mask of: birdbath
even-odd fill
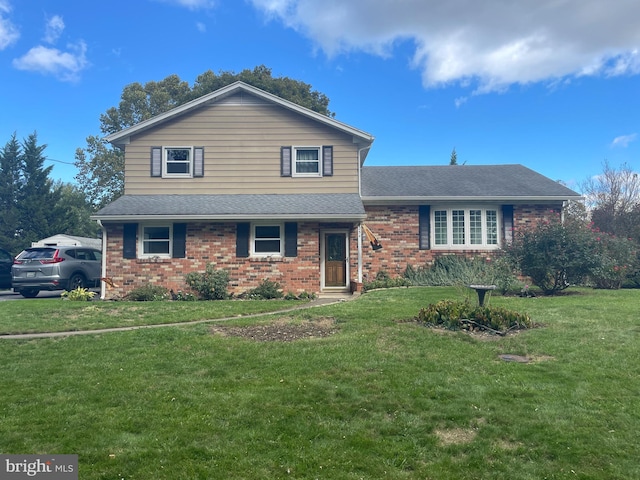
[[[484,301],[487,291],[490,291],[496,289],[496,285],[483,285],[471,284],[473,285],[468,285],[469,288],[473,289],[477,292],[479,304],[480,307],[484,306]]]

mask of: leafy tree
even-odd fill
[[[273,77],[271,70],[262,64],[252,70],[246,69],[238,73],[223,71],[217,74],[210,70],[203,73],[197,77],[192,88],[176,75],[171,75],[158,82],[134,83],[126,86],[123,90],[118,107],[112,107],[100,116],[100,129],[103,135],[112,134],[237,81],[241,81],[330,117],[335,116],[328,108],[329,100],[327,96],[312,89],[310,84],[284,77]],[[75,178],[79,185],[86,193],[91,204],[96,208],[103,206],[122,194],[124,185],[124,153],[105,143],[99,136],[88,136],[86,148],[77,148],[75,156],[75,164],[79,171]]]
[[[100,229],[97,223],[89,218],[94,209],[89,203],[83,190],[71,183],[56,182],[53,189],[60,192],[60,199],[54,208],[52,230],[58,233],[64,233],[70,235],[89,237],[99,237]]]
[[[605,160],[602,173],[584,182],[582,186],[583,193],[587,200],[591,213],[591,219],[595,227],[603,231],[614,235],[633,238],[636,242],[640,242],[640,176],[626,164],[622,164],[619,169],[613,168]]]
[[[455,148],[453,148],[450,158],[450,165],[458,165],[457,158],[457,153]]]
[[[18,242],[16,236],[16,231],[19,220],[18,193],[20,185],[21,159],[21,147],[14,133],[3,149],[0,150],[0,246],[13,253],[18,253]]]
[[[601,258],[599,254],[601,247],[594,232],[581,221],[568,221],[562,222],[559,216],[549,221],[540,222],[536,226],[515,232],[513,242],[504,249],[523,275],[531,278],[532,282],[548,295],[552,295],[573,285],[580,284],[588,278],[600,264]]]

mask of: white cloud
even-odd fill
[[[251,0],[252,4],[269,18],[279,19],[286,26],[313,40],[329,57],[353,51],[363,51],[382,56],[391,55],[399,42],[413,42],[413,66],[422,72],[423,84],[429,88],[454,83],[474,88],[474,94],[503,90],[511,85],[538,82],[557,84],[569,78],[586,75],[607,77],[640,73],[640,31],[637,27],[637,20],[640,16],[640,3],[635,0],[620,0],[612,4],[598,0],[521,0],[510,2],[499,0],[447,0],[347,0]]]
[[[85,42],[81,41],[79,43],[67,45],[68,51],[64,52],[56,48],[51,48],[43,46],[37,46],[32,48],[23,56],[13,60],[13,66],[20,70],[31,71],[46,74],[50,74],[64,81],[74,81],[78,80],[80,72],[86,68],[89,64],[86,58],[86,52],[87,48]]]
[[[11,7],[8,1],[4,0],[0,0],[0,50],[3,50],[17,41],[20,36],[19,30],[18,29],[7,16],[11,11]]]
[[[637,140],[638,134],[634,133],[632,134],[619,136],[615,138],[614,139],[611,144],[612,147],[619,147],[624,148],[628,147],[629,144]]]
[[[196,22],[196,27],[199,32],[204,33],[205,33],[207,29],[205,24],[202,22]]]
[[[48,43],[53,44],[58,40],[64,29],[65,25],[63,19],[60,15],[55,15],[47,20],[44,41]]]

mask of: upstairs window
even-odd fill
[[[204,176],[204,147],[178,146],[167,146],[165,147],[151,147],[151,177],[176,178],[183,178],[200,177]]]
[[[320,147],[310,148],[306,147],[304,148],[295,148],[294,151],[295,155],[294,176],[320,176]]]
[[[311,147],[296,147],[286,146],[281,148],[281,176],[286,177],[329,177],[333,175],[333,146]]]
[[[192,149],[188,147],[164,147],[164,159],[163,172],[164,176],[185,176],[190,177],[192,170]]]

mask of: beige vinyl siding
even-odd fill
[[[132,137],[130,144],[126,146],[125,194],[179,194],[296,193],[358,193],[358,147],[351,136],[325,125],[320,124],[276,105],[226,104],[216,104],[199,110]],[[204,177],[176,179],[150,177],[150,150],[152,146],[204,146]],[[282,146],[310,146],[333,145],[333,176],[317,178],[280,177],[280,150]]]

